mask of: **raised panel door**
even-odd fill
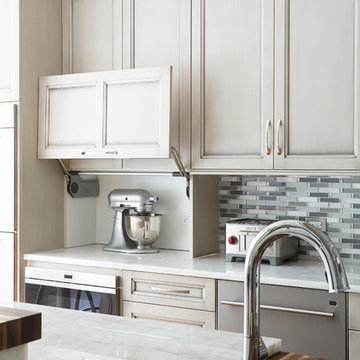
[[[275,168],[288,169],[356,169],[360,166],[359,151],[359,137],[358,92],[359,84],[358,77],[359,61],[358,57],[359,43],[358,14],[359,16],[358,0],[277,0],[276,5],[275,23],[276,65],[275,117],[276,121],[276,149]]]
[[[62,0],[63,8],[63,73],[78,73],[96,71],[119,70],[123,68],[122,55],[122,38],[123,0]]]
[[[140,68],[152,66],[161,66],[172,65],[172,71],[170,143],[178,149],[186,165],[190,166],[190,142],[189,138],[190,124],[190,61],[191,39],[190,35],[191,25],[191,0],[138,0],[130,1],[124,0],[124,66],[131,68]],[[174,161],[170,159],[151,160],[136,159],[124,160],[124,168],[131,169],[176,169]]]
[[[193,61],[192,74],[192,98],[193,102],[192,121],[192,167],[196,169],[264,169],[273,167],[272,143],[273,91],[273,1],[253,0],[193,0],[192,57]]]
[[[0,102],[5,101],[19,101],[19,15],[19,0],[2,0],[0,3],[0,48],[1,52],[0,61]]]
[[[10,233],[4,233],[0,232],[0,306],[10,306],[14,299],[14,274],[15,270],[14,259],[14,234]]]

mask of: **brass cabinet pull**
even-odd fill
[[[268,120],[266,124],[265,137],[265,147],[266,155],[270,155],[271,153],[271,149],[269,143],[269,133],[271,126],[271,120]]]
[[[282,126],[282,120],[280,119],[278,120],[277,129],[277,154],[280,155],[282,154],[282,149],[280,145],[280,130]]]
[[[334,313],[328,312],[323,312],[317,311],[307,310],[292,308],[273,306],[267,305],[260,305],[260,308],[263,309],[275,311],[293,313],[300,314],[317,316],[330,318],[334,317]],[[226,305],[243,307],[245,303],[234,301],[222,300],[221,303],[222,305]]]
[[[161,288],[150,286],[149,288],[151,291],[163,293],[168,293],[185,294],[190,294],[190,290],[176,289],[167,289]]]

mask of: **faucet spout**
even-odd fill
[[[295,236],[305,241],[314,247],[319,254],[324,264],[327,276],[329,288],[329,292],[334,292],[345,291],[349,289],[347,278],[342,260],[337,249],[327,235],[315,227],[307,223],[298,221],[285,220],[273,223],[262,230],[253,241],[247,253],[245,264],[244,308],[244,360],[260,360],[260,268],[261,260],[267,247],[274,241],[284,236]]]

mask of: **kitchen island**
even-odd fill
[[[241,334],[197,328],[179,324],[172,324],[150,320],[135,319],[76,311],[21,303],[14,303],[14,308],[19,309],[40,312],[42,313],[42,339],[28,345],[29,360],[82,360],[86,359],[97,360],[123,359],[140,360],[161,359],[168,360],[238,360],[242,360],[243,338]],[[280,352],[281,343],[280,339],[264,338],[265,343],[270,354]]]

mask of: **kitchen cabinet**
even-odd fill
[[[65,73],[74,73],[171,65],[173,70],[171,96],[170,143],[178,149],[186,166],[190,167],[190,128],[191,110],[190,106],[191,28],[191,0],[63,0],[63,60]],[[72,169],[87,169],[92,168],[99,169],[124,168],[130,170],[177,170],[173,159],[150,159],[152,156],[143,156],[147,159],[124,159],[123,163],[119,163],[109,160],[101,163],[94,161],[70,160],[68,166]]]
[[[139,272],[134,272],[124,271],[123,276],[123,315],[136,318],[147,318],[156,319],[162,321],[177,322],[197,326],[215,329],[215,280],[211,279],[196,278],[181,276]]]
[[[193,2],[193,114],[192,167],[196,170],[207,169],[218,170],[235,169],[345,169],[354,170],[359,168],[359,116],[357,110],[359,101],[356,95],[359,88],[358,72],[359,60],[357,55],[359,47],[358,25],[359,13],[358,1],[314,0],[237,1],[197,0]]]
[[[0,232],[14,232],[15,226],[15,126],[17,105],[7,103],[5,104],[0,104],[0,205]]]
[[[0,297],[0,305],[5,306],[11,304],[14,299],[15,283],[15,249],[14,234],[9,232],[0,232]]]
[[[0,58],[0,102],[9,101],[19,101],[19,0],[2,0],[0,3],[0,47],[2,54]]]
[[[267,285],[261,285],[261,297],[262,301],[260,313],[261,325],[261,336],[282,338],[282,351],[306,354],[332,360],[345,360],[347,352],[346,293],[333,294],[326,291]],[[243,332],[243,283],[231,281],[218,281],[218,330]]]
[[[226,1],[210,0],[194,0],[192,19],[192,100],[193,104],[192,113],[192,168],[197,169],[271,169],[273,165],[272,149],[273,115],[273,47],[274,5],[273,1],[233,0]]]
[[[359,105],[357,94],[359,90],[359,59],[357,55],[360,47],[359,36],[359,8],[357,0],[316,0],[275,0],[275,94],[274,125],[276,144],[274,151],[276,169],[358,169],[360,164],[359,149],[360,119],[357,109]]]
[[[348,318],[349,326],[349,360],[354,360],[358,359],[360,351],[360,294],[351,293],[349,296],[349,320]]]
[[[171,66],[163,67],[89,73],[44,77],[40,78],[38,154],[39,158],[131,158],[135,157],[154,158],[169,157],[169,141]]]
[[[63,180],[62,171],[55,162],[40,163],[36,156],[37,143],[38,107],[38,78],[42,75],[61,74],[61,28],[61,0],[1,0],[0,5],[0,132],[0,232],[6,232],[11,240],[1,240],[2,244],[12,244],[0,254],[1,277],[3,273],[8,277],[5,285],[1,280],[0,294],[10,294],[20,300],[23,288],[23,278],[22,255],[27,252],[44,250],[63,246]],[[11,283],[15,279],[16,284]]]
[[[146,319],[177,323],[198,327],[211,329],[215,329],[215,313],[210,312],[179,308],[167,306],[162,306],[150,304],[131,302],[123,301],[123,316],[139,319]]]

